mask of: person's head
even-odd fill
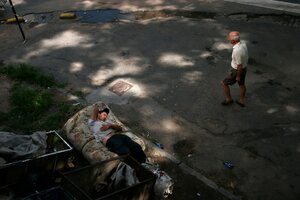
[[[98,115],[98,119],[102,121],[105,121],[107,118],[109,113],[109,109],[107,108],[103,108],[105,109],[99,110]]]
[[[234,45],[240,41],[240,33],[237,31],[233,31],[228,34],[228,39],[232,45]]]

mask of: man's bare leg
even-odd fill
[[[231,96],[230,87],[227,85],[223,83],[225,82],[221,81],[221,83],[223,87],[226,100],[226,102],[230,103],[231,102],[233,101]]]
[[[239,101],[241,104],[245,104],[245,97],[246,91],[246,87],[247,86],[243,85],[238,86],[240,87],[240,94]]]

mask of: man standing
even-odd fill
[[[225,99],[222,103],[222,105],[226,106],[232,104],[233,100],[231,96],[230,89],[229,85],[232,85],[238,82],[240,90],[240,96],[238,100],[236,100],[236,102],[239,106],[244,107],[245,107],[245,96],[246,92],[245,79],[247,70],[246,65],[247,67],[248,57],[248,52],[246,44],[244,42],[240,41],[240,36],[239,32],[235,31],[233,31],[228,34],[228,39],[233,46],[231,66],[231,68],[232,66],[230,75],[223,80],[221,82],[222,85],[224,90],[225,95]]]

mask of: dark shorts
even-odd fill
[[[224,79],[223,82],[226,85],[232,85],[236,83],[237,70],[232,68],[230,72],[229,76]],[[245,79],[247,71],[247,68],[243,68],[242,71],[240,79],[241,80],[237,83],[240,85],[245,85]]]
[[[142,163],[146,161],[146,156],[141,147],[138,143],[134,142],[131,138],[126,135],[120,134],[116,134],[112,136],[107,140],[106,146],[109,150],[119,155],[119,156],[129,154],[135,159],[139,162]]]

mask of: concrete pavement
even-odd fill
[[[199,16],[189,17],[168,16],[160,17],[159,12],[152,13],[153,17],[134,21],[99,24],[82,24],[75,20],[60,20],[56,18],[49,24],[22,24],[28,39],[26,44],[21,44],[21,37],[16,26],[4,24],[0,25],[1,51],[0,58],[4,63],[17,62],[25,62],[40,67],[43,71],[54,74],[58,80],[68,82],[69,92],[82,91],[86,97],[80,101],[89,104],[101,99],[106,101],[123,123],[150,140],[154,139],[163,144],[170,158],[176,157],[181,163],[165,162],[164,166],[176,181],[174,195],[169,199],[198,199],[197,192],[204,199],[299,199],[300,179],[298,170],[300,165],[300,152],[299,79],[300,71],[298,67],[300,60],[299,18],[291,13],[221,1],[112,1],[105,3],[97,1],[55,1],[21,1],[15,6],[19,13],[58,11],[79,9],[116,8],[127,11],[148,10],[160,11],[161,9],[198,11]],[[223,79],[229,69],[231,47],[226,40],[226,34],[231,30],[239,30],[248,45],[250,56],[247,81],[248,89],[245,109],[235,105],[223,108],[220,104],[224,97],[219,81]],[[121,80],[134,86],[120,96],[108,90]],[[212,194],[199,183],[202,181],[214,189],[216,194]],[[224,168],[223,161],[232,162],[235,166],[232,170]],[[234,98],[238,98],[238,89],[236,85],[232,89]],[[212,17],[203,17],[206,12],[215,13]],[[202,187],[186,187],[191,182]],[[10,16],[7,10],[3,17]]]
[[[248,5],[260,7],[273,9],[274,10],[285,11],[299,14],[300,12],[300,2],[296,0],[295,1],[291,0],[291,1],[269,0],[225,0],[225,1],[238,3]]]

